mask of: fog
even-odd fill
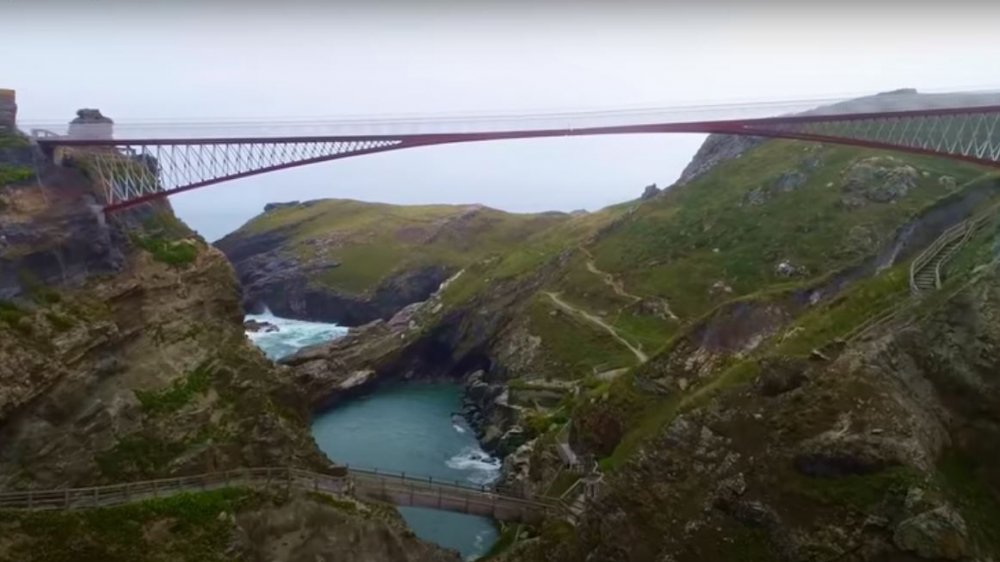
[[[994,38],[997,7],[958,2],[937,5],[910,2],[905,9],[871,2],[738,4],[513,2],[320,4],[312,2],[75,3],[0,1],[0,86],[17,89],[21,121],[68,120],[79,107],[97,107],[116,120],[325,117],[437,113],[569,110],[850,96],[907,87],[934,91],[993,88],[1000,45]],[[649,135],[491,142],[413,149],[342,160],[217,185],[171,198],[179,215],[209,239],[217,239],[259,212],[266,202],[335,197],[398,203],[480,203],[511,211],[595,209],[638,196],[646,184],[670,185],[702,141],[698,135]]]

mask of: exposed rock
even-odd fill
[[[864,206],[867,202],[886,203],[892,202],[904,196],[915,187],[920,176],[915,168],[893,157],[878,156],[858,160],[845,170],[841,189],[844,193],[841,200],[844,205],[850,208]]]
[[[639,199],[643,200],[647,200],[652,198],[659,194],[662,190],[657,187],[655,183],[645,187],[643,192]]]
[[[896,528],[893,535],[894,542],[900,549],[914,553],[925,559],[940,560],[959,560],[968,555],[968,536],[964,519],[953,508],[942,506],[902,521]]]
[[[293,207],[299,206],[301,201],[297,201],[285,202],[281,202],[267,203],[264,208],[264,214],[275,210]]]
[[[762,143],[765,139],[757,137],[719,135],[711,134],[701,146],[690,163],[685,167],[678,180],[677,184],[682,185],[686,184],[706,173],[722,162],[738,157],[752,148]]]
[[[152,204],[107,218],[92,206],[101,192],[77,171],[40,163],[41,182],[6,190],[0,220],[7,242],[0,252],[0,344],[0,487],[42,487],[73,486],[203,472],[244,466],[293,465],[322,469],[329,464],[313,444],[303,420],[307,406],[298,393],[245,338],[235,274],[222,254],[200,241],[174,217],[168,203]],[[154,237],[166,244],[182,244],[191,251],[190,260],[167,263],[135,242]]]
[[[279,331],[279,328],[273,324],[265,321],[251,320],[244,321],[244,327],[246,331],[255,333],[258,332],[270,333]]]
[[[780,261],[774,268],[774,272],[777,276],[785,278],[807,275],[808,272],[804,267],[795,265],[789,260],[785,259]]]

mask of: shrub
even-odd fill
[[[172,266],[179,267],[192,263],[198,255],[198,248],[194,242],[187,240],[167,240],[157,236],[143,236],[137,235],[132,238],[136,245],[149,252],[155,260]]]
[[[25,166],[20,166],[5,164],[0,164],[0,185],[13,184],[29,180],[34,177],[34,173],[31,167]]]
[[[208,390],[213,372],[209,366],[201,364],[183,378],[176,381],[166,389],[158,391],[136,391],[136,396],[145,410],[155,415],[177,411],[192,400],[196,394],[202,394]]]

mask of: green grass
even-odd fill
[[[153,415],[161,415],[177,411],[190,402],[196,395],[203,394],[209,389],[213,374],[212,370],[206,363],[199,366],[182,378],[177,380],[168,388],[157,391],[136,391],[136,396],[145,411]]]
[[[795,473],[783,480],[787,491],[823,505],[832,506],[846,506],[860,513],[869,513],[879,504],[891,496],[903,497],[911,486],[918,485],[924,482],[924,476],[914,469],[906,466],[893,466],[871,474],[849,475],[832,478],[810,477]]]
[[[69,330],[76,324],[75,320],[71,317],[61,313],[53,311],[46,311],[45,316],[48,321],[57,332],[64,332]]]
[[[544,360],[552,366],[546,371],[564,379],[577,379],[591,374],[595,371],[604,371],[634,365],[637,360],[631,351],[601,328],[583,319],[559,309],[544,295],[538,295],[528,308],[532,333],[541,337],[546,352]]]
[[[28,314],[20,307],[12,302],[0,300],[0,322],[3,322],[12,327],[17,325],[20,319]]]
[[[4,538],[12,541],[7,560],[30,560],[34,562],[121,562],[154,561],[222,562],[232,559],[226,554],[234,528],[230,520],[219,515],[256,507],[264,502],[263,496],[244,489],[223,489],[209,492],[182,494],[109,508],[67,511],[0,511],[0,528],[7,526],[14,530]],[[150,533],[154,527],[161,529],[156,533]]]
[[[845,208],[840,202],[843,171],[859,158],[870,157],[873,152],[845,147],[818,148],[823,164],[809,175],[807,183],[795,191],[775,194],[763,205],[748,205],[745,194],[757,187],[770,185],[785,171],[796,167],[797,160],[817,150],[804,142],[773,141],[764,144],[736,160],[729,161],[696,180],[642,206],[633,216],[592,246],[599,267],[624,280],[627,287],[637,294],[667,298],[682,318],[696,317],[718,303],[710,288],[717,280],[727,283],[738,297],[784,281],[773,269],[783,258],[807,269],[807,277],[817,277],[850,266],[875,251],[873,245],[859,242],[872,233],[883,244],[895,229],[931,203],[947,194],[937,182],[940,175],[951,175],[960,185],[982,176],[983,168],[942,159],[892,155],[900,161],[913,165],[920,173],[916,187],[893,204],[871,202],[861,208]]]
[[[579,480],[581,475],[578,473],[564,470],[559,473],[545,493],[548,497],[559,497],[573,486]]]
[[[484,207],[473,210],[471,206],[443,205],[407,206],[329,199],[289,208],[283,208],[259,215],[241,227],[235,236],[273,232],[287,238],[282,251],[304,261],[318,259],[337,261],[341,266],[327,270],[313,281],[319,285],[350,293],[359,294],[372,290],[383,280],[401,270],[433,265],[459,269],[491,255],[510,251],[534,234],[569,219],[569,215],[554,213],[532,214],[514,214]]]
[[[500,532],[497,539],[486,553],[477,559],[479,561],[486,561],[495,558],[507,550],[513,545],[518,533],[521,529],[522,525],[517,523],[505,524],[507,523],[500,523]]]
[[[306,496],[315,501],[324,504],[351,515],[359,515],[358,505],[353,501],[341,500],[333,497],[327,494],[315,492],[307,492]]]
[[[111,448],[96,455],[95,459],[102,473],[111,481],[119,481],[142,478],[151,478],[162,474],[167,464],[188,448],[188,443],[180,441],[168,441],[158,437],[135,434],[122,438]]]
[[[19,183],[32,179],[34,176],[34,172],[32,168],[27,166],[21,166],[6,164],[0,164],[0,185],[5,185]]]
[[[896,266],[873,277],[859,281],[842,296],[811,310],[798,319],[792,328],[787,332],[789,336],[775,345],[774,353],[784,355],[804,355],[839,337],[844,336],[869,319],[878,315],[909,300],[909,262]]]
[[[979,451],[975,454],[951,449],[942,456],[937,468],[937,481],[941,488],[959,510],[968,525],[972,539],[983,552],[1000,553],[1000,528],[997,524],[1000,519],[1000,481],[997,477],[1000,458],[994,450]]]
[[[18,133],[14,133],[0,132],[0,149],[15,148],[25,148],[30,147],[30,142],[26,136]]]
[[[190,264],[197,258],[199,251],[198,246],[191,240],[170,240],[157,236],[136,235],[132,237],[136,245],[149,252],[155,260],[176,267],[180,267]]]

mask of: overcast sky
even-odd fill
[[[995,28],[1000,13],[994,5],[960,1],[925,3],[832,2],[826,7],[811,3],[667,3],[548,3],[540,2],[384,3],[348,4],[282,0],[270,2],[65,2],[0,0],[0,86],[17,89],[21,120],[68,120],[78,107],[96,107],[117,120],[247,118],[560,110],[831,97],[909,87],[933,90],[997,88],[1000,47]],[[260,211],[266,202],[333,197],[400,203],[481,203],[512,211],[593,209],[637,196],[648,183],[671,184],[703,139],[695,135],[638,136],[508,141],[413,149],[326,163],[222,184],[171,198],[180,216],[209,239],[217,239]]]

